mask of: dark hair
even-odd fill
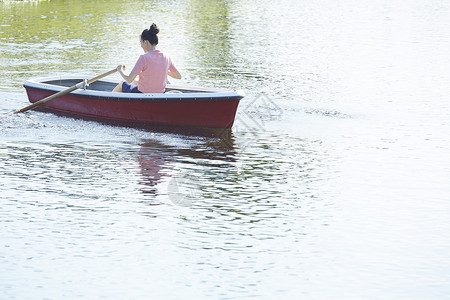
[[[155,23],[152,23],[152,24],[149,29],[145,29],[142,33],[141,36],[141,40],[143,41],[148,40],[150,44],[155,45],[159,44],[158,43],[158,38],[157,34],[159,33],[159,29]]]

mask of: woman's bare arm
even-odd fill
[[[182,78],[181,74],[177,71],[173,72],[169,69],[168,74],[170,76],[173,78],[177,79],[181,79]]]
[[[119,72],[123,79],[129,83],[132,83],[137,76],[137,74],[131,73],[128,75],[126,75],[123,71],[125,70],[125,66],[123,65],[118,65],[117,67],[117,71]]]

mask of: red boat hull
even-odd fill
[[[231,128],[234,122],[235,116],[239,102],[242,97],[222,99],[212,99],[208,100],[202,99],[169,99],[140,101],[129,99],[122,99],[106,98],[85,96],[77,94],[68,94],[43,104],[43,107],[62,112],[105,119],[141,123],[167,125],[191,126],[202,127],[225,128]],[[29,87],[25,87],[28,95],[29,101],[33,103],[38,101],[55,93],[54,92],[41,89],[37,89]]]

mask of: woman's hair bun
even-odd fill
[[[150,27],[149,29],[145,29],[141,34],[141,40],[143,41],[147,40],[153,45],[157,45],[158,43],[158,38],[157,34],[159,33],[159,29],[155,23],[153,23]]]
[[[152,24],[149,29],[149,33],[151,34],[155,34],[155,35],[159,33],[159,29],[155,23],[152,23]]]

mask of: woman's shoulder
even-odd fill
[[[147,57],[151,58],[162,59],[170,60],[170,56],[164,51],[158,50],[152,50],[151,54],[150,51],[147,54],[146,52]]]
[[[146,54],[150,55],[154,54],[153,55],[157,54],[161,54],[164,53],[160,50],[156,49],[155,50],[151,50],[146,53]]]

